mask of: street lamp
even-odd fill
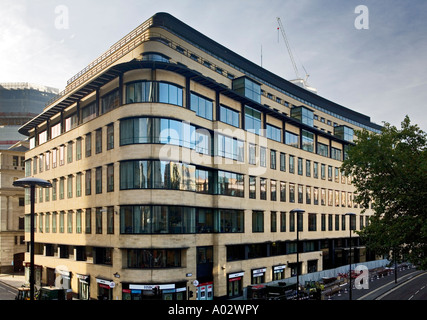
[[[350,235],[349,244],[349,300],[352,300],[352,285],[351,280],[352,282],[351,275],[351,258],[352,244],[352,240],[351,233],[352,229],[351,218],[357,214],[354,213],[347,213],[344,215],[349,216],[349,231]]]
[[[35,188],[40,187],[47,188],[52,187],[52,184],[48,181],[39,178],[30,177],[26,178],[19,179],[13,182],[13,186],[18,187],[30,188],[30,201],[31,205],[30,226],[30,280],[29,278],[30,286],[30,300],[34,300],[34,286],[35,282],[34,271],[34,231],[35,197]]]
[[[290,212],[291,214],[296,213],[297,219],[297,228],[296,232],[297,238],[297,268],[296,266],[297,274],[297,298],[299,301],[299,231],[298,216],[301,212],[301,214],[305,212],[305,210],[301,209],[292,209]]]

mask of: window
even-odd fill
[[[119,96],[119,91],[120,90],[116,89],[112,91],[101,97],[101,108],[102,114],[106,113],[116,108],[120,105]]]
[[[213,193],[213,184],[212,173],[207,171],[200,171],[197,180],[196,179],[196,166],[182,163],[165,161],[147,160],[136,160],[134,161],[124,161],[120,163],[120,190],[133,189],[147,189],[154,188],[169,189],[191,191],[196,191],[196,181],[199,188],[202,188],[203,193]]]
[[[59,199],[64,199],[64,182],[65,178],[63,177],[61,177],[59,181]]]
[[[252,214],[252,232],[264,232],[264,212],[262,211],[253,211]]]
[[[256,162],[256,146],[253,144],[249,144],[248,150],[249,156],[249,164],[254,164],[255,166]]]
[[[302,158],[298,158],[298,175],[303,175],[303,160]]]
[[[286,154],[281,152],[280,155],[280,171],[286,171]]]
[[[96,117],[96,100],[88,105],[82,108],[82,123],[84,123]]]
[[[196,168],[195,178],[196,192],[208,194],[212,194],[214,193],[213,182],[213,173],[211,170],[197,169]]]
[[[266,133],[267,138],[280,142],[281,142],[281,129],[276,127],[269,124],[267,124],[266,127]]]
[[[81,233],[82,231],[82,210],[80,209],[76,211],[76,233]]]
[[[276,151],[274,150],[270,150],[270,168],[274,170],[276,169]]]
[[[96,234],[102,234],[102,208],[96,208],[95,217],[95,230]]]
[[[329,151],[329,146],[321,143],[319,141],[317,144],[317,154],[321,155],[322,156],[328,157],[329,152],[328,149]]]
[[[65,119],[65,132],[67,132],[72,129],[76,127],[77,127],[78,123],[77,118],[77,114],[74,114]]]
[[[311,110],[301,106],[302,107],[295,107],[291,109],[291,117],[300,121],[301,122],[310,126],[313,127],[313,122],[314,114]]]
[[[97,130],[96,129],[95,140],[95,153],[97,154],[102,152],[102,128],[101,128]]]
[[[339,149],[332,147],[331,148],[331,158],[337,160],[341,161],[342,159],[342,151]]]
[[[213,119],[213,104],[212,100],[210,100],[204,97],[191,93],[190,108],[191,110],[196,112],[196,115],[206,119],[211,120]]]
[[[239,127],[239,112],[221,105],[220,108],[220,121],[226,123],[235,127]]]
[[[82,140],[79,136],[79,138],[77,138],[76,143],[76,161],[81,160],[82,156]]]
[[[115,191],[114,190],[114,164],[109,164],[107,167],[107,192]]]
[[[91,170],[87,170],[85,173],[85,195],[91,195],[91,180],[92,182],[91,174]]]
[[[67,163],[72,163],[73,159],[73,144],[70,140],[70,142],[68,142],[67,147]]]
[[[127,249],[127,267],[130,268],[144,269],[145,268],[170,268],[181,267],[181,253],[182,249]]]
[[[311,162],[310,160],[306,160],[306,175],[307,177],[311,177]]]
[[[219,170],[217,173],[218,176],[216,190],[218,195],[224,195],[240,197],[244,197],[244,175]]]
[[[260,147],[260,166],[265,167],[267,166],[266,161],[266,148],[264,147]]]
[[[311,204],[311,186],[306,186],[306,204]]]
[[[280,215],[280,231],[282,232],[286,232],[286,212],[281,212]]]
[[[96,183],[95,187],[96,191],[96,194],[98,194],[102,193],[102,167],[97,167],[96,170],[95,174],[96,176]]]
[[[289,184],[289,202],[294,203],[295,201],[295,185],[290,183]]]
[[[68,198],[72,198],[73,196],[73,176],[71,175],[69,175],[67,181],[67,192]]]
[[[171,104],[181,106],[183,106],[183,89],[176,85],[164,82],[158,82],[144,81],[142,82],[135,82],[126,84],[126,103],[149,102],[155,102]]]
[[[232,85],[232,89],[237,92],[246,97],[255,101],[259,103],[261,102],[261,85],[256,82],[246,77],[241,77],[234,80],[233,79]]]
[[[196,233],[196,208],[176,206],[120,206],[120,234],[158,234],[162,233],[175,234]],[[203,211],[197,219],[198,226],[197,230],[200,231],[204,228],[203,232],[212,232],[213,228],[212,217],[208,212]]]
[[[87,133],[89,134],[86,134],[85,143],[85,156],[90,158],[92,149],[91,133]]]
[[[346,126],[341,125],[343,126],[335,126],[334,129],[334,135],[340,138],[341,139],[351,142],[353,142],[354,132],[355,131],[351,128]]]
[[[51,139],[53,139],[61,134],[61,123],[58,123],[51,126]]]
[[[221,134],[217,134],[217,155],[242,162],[244,161],[244,142],[235,138],[225,136]]]
[[[185,122],[170,119],[152,118],[132,118],[128,119],[124,119],[120,121],[120,145],[126,145],[140,143],[157,143],[172,144],[194,149],[199,153],[210,154],[210,142],[211,138],[208,130],[200,128],[196,129],[196,127]]]
[[[261,112],[258,111],[250,107],[246,106],[245,107],[245,123],[244,121],[245,126],[245,130],[260,135],[261,125]]]
[[[281,202],[285,202],[286,200],[286,182],[281,181],[280,184],[280,200]]]
[[[65,157],[65,146],[63,145],[62,144],[59,148],[59,162],[60,166],[64,165]]]
[[[270,200],[272,201],[276,201],[277,199],[277,181],[275,180],[270,180]]]
[[[296,134],[286,131],[285,134],[285,144],[298,148],[299,146],[299,136]]]
[[[314,152],[314,134],[308,131],[304,130],[302,130],[302,149],[306,151],[313,152]]]
[[[67,214],[67,231],[68,233],[72,233],[73,231],[73,211],[69,210]]]
[[[308,231],[317,231],[317,215],[314,213],[309,213],[308,216]]]
[[[303,203],[303,185],[298,185],[298,203]]]
[[[109,124],[107,127],[107,150],[113,149],[114,147],[114,124]]]
[[[52,168],[56,168],[57,166],[57,153],[58,153],[56,148],[52,150]]]
[[[273,211],[270,214],[270,231],[273,232],[277,232],[277,212]]]
[[[107,234],[114,234],[114,208],[113,206],[109,206],[108,208],[107,206]]]
[[[91,225],[92,221],[91,208],[87,208],[85,211],[85,233],[87,234],[91,234],[92,230]]]
[[[260,198],[261,200],[265,200],[267,199],[266,196],[266,183],[267,179],[265,178],[260,178]]]
[[[256,177],[254,176],[249,176],[249,198],[252,199],[256,199]]]

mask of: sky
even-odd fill
[[[193,0],[37,0],[0,0],[0,82],[30,82],[63,90],[68,80],[107,50],[112,45],[157,12],[167,12],[207,36],[247,59],[288,80],[296,78],[289,54],[278,27],[277,17],[281,18],[300,76],[309,74],[308,83],[318,89],[318,94],[329,100],[371,117],[371,121],[381,125],[386,122],[398,127],[406,115],[425,132],[427,131],[427,0],[400,1],[396,0]]]

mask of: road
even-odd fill
[[[392,289],[386,293],[378,297],[376,300],[427,300],[427,273],[420,273],[422,274],[415,275],[403,283]]]
[[[408,300],[412,294],[413,295],[412,299],[423,299],[427,293],[427,288],[420,289],[427,284],[425,280],[426,273],[421,270],[417,270],[413,268],[408,268],[399,271],[397,275],[397,283],[395,283],[395,278],[394,274],[378,278],[374,277],[370,277],[368,290],[364,288],[358,289],[352,288],[352,300]],[[348,284],[343,285],[340,293],[333,296],[331,300],[349,300]],[[408,289],[408,294],[401,293],[402,291]],[[410,288],[403,284],[411,284]],[[424,276],[418,276],[422,274],[424,274]],[[385,294],[389,292],[389,296]],[[416,294],[415,294],[418,290],[420,291]]]
[[[5,284],[0,282],[0,300],[14,300],[16,295],[17,295],[17,289],[11,287]]]

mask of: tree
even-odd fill
[[[427,135],[416,125],[412,125],[408,116],[402,121],[400,130],[386,122],[380,134],[376,134],[365,130],[356,132],[355,144],[348,151],[348,157],[343,163],[341,168],[346,175],[351,175],[353,184],[356,189],[355,201],[365,208],[371,203],[374,214],[366,227],[359,232],[360,237],[367,247],[379,254],[391,254],[399,260],[403,257],[425,269],[427,264]]]

